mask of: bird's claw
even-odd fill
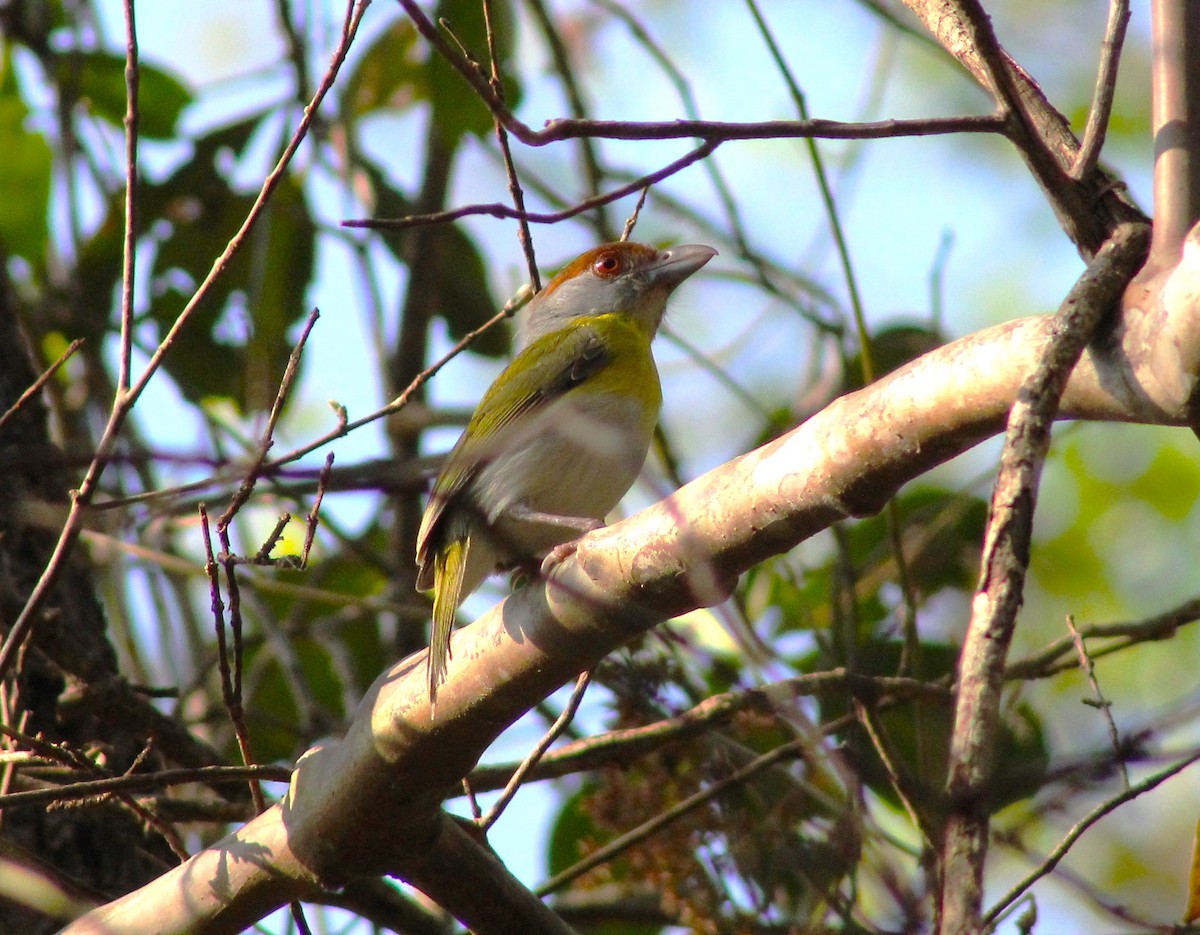
[[[576,552],[578,545],[577,539],[556,545],[550,550],[541,563],[540,571],[542,578],[548,578],[553,569],[572,556]]]

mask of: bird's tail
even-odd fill
[[[470,537],[454,539],[438,552],[435,558],[435,577],[431,635],[428,661],[429,695],[431,702],[435,700],[438,685],[444,680],[450,652],[450,637],[457,609],[460,604],[470,545]]]

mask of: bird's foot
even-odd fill
[[[576,553],[578,545],[578,540],[573,540],[554,546],[541,562],[540,573],[543,578],[547,578],[554,568]]]

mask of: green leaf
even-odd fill
[[[926,598],[943,589],[973,590],[979,574],[980,556],[989,506],[984,499],[963,492],[933,487],[918,487],[901,495],[897,500],[903,534],[909,579],[921,598]]]
[[[1148,469],[1131,484],[1127,495],[1142,499],[1169,520],[1178,522],[1184,520],[1192,511],[1196,502],[1200,497],[1200,466],[1193,455],[1187,454],[1170,445],[1163,445],[1157,452]]]
[[[441,225],[434,230],[424,229],[420,234],[434,238],[431,250],[434,263],[421,272],[428,278],[427,285],[437,297],[434,313],[446,320],[451,338],[457,341],[492,317],[499,308],[491,293],[484,263],[474,242],[458,225]],[[363,168],[372,185],[377,217],[398,218],[413,213],[412,202],[392,185],[380,169],[364,161]],[[496,326],[478,338],[470,347],[473,353],[495,358],[505,356],[511,348],[510,329]],[[407,265],[412,259],[405,245],[417,232],[411,230],[398,232],[381,232],[382,240],[397,260]]]
[[[945,343],[943,335],[923,324],[896,322],[875,331],[870,338],[872,354],[873,376],[877,379]],[[847,392],[863,387],[863,373],[861,355],[856,355],[847,362],[843,391]]]
[[[314,271],[316,227],[311,218],[299,179],[289,175],[283,178],[273,194],[259,225],[236,262],[246,274],[249,313],[253,322],[253,329],[245,349],[245,364],[243,374],[243,402],[247,409],[268,409],[272,404],[292,350],[287,330],[306,313],[305,296]]]
[[[335,721],[344,719],[347,715],[345,704],[347,694],[334,666],[328,648],[308,636],[293,636],[291,640],[291,648],[300,664],[303,675],[303,683],[297,689],[303,691],[311,703],[315,703],[326,713],[330,714]]]
[[[746,610],[750,619],[754,620],[770,612],[780,614],[778,632],[827,628],[830,624],[829,604],[831,581],[831,573],[829,567],[807,570],[800,579],[791,571],[786,560],[780,559],[761,563],[746,574]]]
[[[556,818],[550,834],[548,858],[549,874],[555,875],[564,871],[585,857],[588,853],[583,843],[600,841],[607,836],[597,825],[587,805],[588,800],[596,792],[596,783],[591,782],[566,800]]]
[[[1038,543],[1031,556],[1030,569],[1041,586],[1050,594],[1066,597],[1088,596],[1093,601],[1114,601],[1114,593],[1110,580],[1111,572],[1089,538],[1089,529],[1086,523],[1077,522],[1058,536]]]
[[[253,739],[255,752],[261,762],[294,760],[308,740],[297,733],[296,725],[304,708],[317,707],[334,721],[345,716],[343,687],[332,664],[328,651],[316,641],[304,636],[292,636],[288,648],[300,670],[296,674],[290,665],[286,666],[270,652],[269,642],[246,650],[243,670],[247,675],[249,692],[245,705],[246,715]],[[303,703],[297,696],[303,692]]]
[[[250,730],[256,757],[259,762],[292,761],[297,755],[298,738],[292,725],[296,724],[300,711],[295,695],[297,686],[274,658],[263,661],[261,656],[268,651],[263,645],[248,647],[243,656],[243,671],[256,673],[254,679],[247,685],[248,691],[244,700],[247,723]],[[232,738],[226,753],[234,763],[240,761],[240,754]]]
[[[403,110],[426,95],[426,68],[415,57],[417,33],[410,19],[398,18],[380,34],[357,62],[345,81],[339,83],[341,98],[341,111],[351,120],[361,118],[379,110]]]
[[[236,156],[243,152],[260,120],[250,118],[216,131],[195,142],[196,154],[173,178],[179,183],[157,185],[143,181],[139,186],[138,237],[142,238],[150,228],[158,229],[161,221],[184,224],[202,212],[203,197],[222,198],[229,194],[228,187],[220,179],[212,180],[213,164],[228,154]],[[82,294],[111,300],[121,276],[123,241],[123,192],[116,192],[110,200],[104,218],[81,248],[77,276]],[[152,291],[162,304],[152,308],[152,317],[169,325],[191,293],[176,283],[171,286],[152,283]],[[213,237],[205,248],[218,251],[207,256],[186,254],[188,282],[198,282],[225,244]],[[76,323],[84,329],[80,336],[91,339],[102,337],[110,323],[106,305],[103,313]],[[219,372],[202,362],[213,360],[212,356],[194,355],[211,372],[213,393],[229,392],[229,382],[224,380],[216,387]],[[212,393],[203,392],[191,398],[199,399]],[[169,372],[179,365],[170,362],[167,367]],[[161,257],[155,260],[161,266]]]
[[[438,231],[443,279],[440,285],[442,298],[441,313],[447,323],[451,337],[457,341],[492,317],[499,308],[491,294],[483,261],[473,240],[457,226],[445,226]],[[496,326],[480,336],[471,346],[472,352],[491,357],[503,356],[508,353],[510,346],[510,331],[502,326]]]
[[[351,689],[361,695],[378,676],[382,660],[388,658],[388,649],[383,643],[377,618],[368,612],[347,619],[339,612],[338,605],[284,593],[264,592],[258,597],[274,618],[290,620],[297,630],[319,634],[323,643],[341,659],[341,669],[353,683]],[[360,600],[383,593],[388,581],[379,569],[352,553],[330,555],[305,570],[280,570],[275,573],[280,581],[348,596]],[[373,535],[359,542],[360,548],[386,548],[385,536]]]
[[[29,111],[19,92],[5,47],[0,46],[0,68],[3,72],[0,82],[0,151],[3,168],[0,172],[0,252],[23,256],[36,266],[41,266],[48,237],[48,215],[51,183],[52,151],[43,136],[27,131],[25,124]]]
[[[589,854],[585,842],[594,845],[611,839],[612,835],[599,828],[589,811],[588,803],[597,790],[596,782],[588,782],[585,787],[565,801],[551,830],[548,853],[549,873],[556,874],[572,866]],[[577,931],[591,935],[654,935],[663,929],[657,925],[626,922],[576,925]],[[626,861],[619,857],[606,865],[617,880],[628,880],[631,875]]]
[[[58,61],[59,81],[69,87],[77,84],[80,96],[88,103],[93,114],[119,127],[123,126],[127,105],[124,57],[98,51],[65,55]],[[142,63],[139,68],[138,110],[140,135],[151,138],[169,139],[175,135],[177,122],[184,108],[192,102],[191,94],[181,81],[157,67]]]
[[[899,704],[877,713],[877,723],[885,734],[890,751],[913,783],[919,803],[933,820],[940,821],[944,813],[943,793],[954,717],[953,705],[948,697],[944,704],[923,701]],[[1005,707],[997,749],[996,767],[986,804],[990,813],[1033,794],[1039,788],[1049,762],[1049,751],[1040,721],[1032,708],[1022,703]],[[898,809],[901,803],[875,745],[856,721],[841,735],[850,748],[867,784]],[[855,669],[863,675],[880,676],[896,675],[902,650],[900,642],[876,640],[858,646]],[[947,644],[922,642],[918,669],[909,674],[927,681],[953,678],[957,670],[958,647]],[[850,714],[849,697],[829,697],[821,699],[821,721],[826,722]],[[806,664],[813,672],[827,667],[826,660],[816,653]]]
[[[268,407],[273,400],[291,349],[286,332],[305,312],[304,295],[314,269],[316,231],[299,181],[289,175],[280,182],[257,225],[180,335],[163,364],[186,397],[196,402],[212,396],[233,398],[244,412]],[[245,144],[248,131],[244,125],[198,142],[195,156],[161,184],[148,186],[145,202],[147,215],[171,222],[151,264],[152,316],[164,329],[170,326],[243,222],[255,199],[237,192],[215,166],[222,152]]]
[[[433,110],[432,118],[435,126],[441,130],[444,142],[452,150],[463,135],[469,133],[481,137],[493,131],[493,118],[487,106],[462,75],[441,56],[434,54],[428,59],[426,81]],[[461,44],[472,58],[490,72],[487,65],[488,47],[484,17],[478,0],[440,0],[434,15],[435,22],[444,22],[456,40],[455,45]],[[505,97],[510,108],[515,107],[519,99],[519,86],[507,67],[512,58],[514,32],[511,5],[507,0],[498,0],[493,6],[493,22],[495,29],[495,42]]]

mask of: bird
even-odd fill
[[[600,526],[632,485],[644,464],[662,403],[661,384],[650,348],[673,290],[718,254],[712,247],[694,243],[663,249],[623,240],[595,247],[570,262],[529,302],[524,347],[489,387],[437,475],[416,539],[417,590],[434,592],[428,664],[428,694],[433,703],[448,666],[451,631],[458,606],[492,573],[544,559],[552,564],[570,555],[572,540]]]

